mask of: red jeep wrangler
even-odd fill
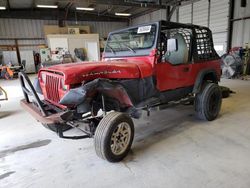
[[[134,135],[134,126],[131,118],[139,118],[143,109],[149,112],[151,108],[162,106],[179,101],[193,101],[198,118],[210,121],[215,119],[220,111],[222,96],[218,84],[221,74],[220,59],[213,47],[212,33],[208,28],[196,25],[160,21],[131,27],[110,33],[101,62],[82,62],[71,64],[58,65],[41,69],[33,86],[25,73],[19,75],[25,99],[21,100],[21,105],[46,127],[57,132],[61,138],[81,138],[94,137],[95,150],[98,156],[111,162],[121,161],[128,153],[131,147]],[[69,137],[62,133],[72,127],[76,128],[84,132],[85,135]],[[37,93],[42,94],[44,99],[40,99]],[[85,129],[78,126],[84,124]]]

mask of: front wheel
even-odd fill
[[[118,162],[122,160],[123,158],[127,156],[128,152],[129,152],[133,141],[134,133],[134,125],[132,119],[126,114],[118,112],[112,112],[104,116],[104,117],[100,122],[96,130],[94,138],[94,143],[96,152],[98,156],[110,162]]]
[[[222,95],[220,87],[219,88],[218,84],[212,83],[205,83],[200,93],[196,94],[195,101],[195,108],[196,114],[199,119],[210,121],[214,120],[218,115],[221,107],[222,99]]]

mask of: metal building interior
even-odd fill
[[[171,187],[175,188],[192,187],[249,188],[250,162],[250,115],[250,0],[68,0],[0,0],[0,188],[73,187]]]

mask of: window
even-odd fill
[[[183,28],[180,28],[176,29],[168,29],[161,32],[161,44],[159,44],[162,57],[162,61],[167,61],[174,65],[183,64],[190,62],[191,57],[190,53],[191,39],[191,35],[192,31],[191,29]],[[167,45],[167,39],[176,39],[177,43],[177,51],[172,52],[168,52]]]
[[[195,28],[195,33],[196,33],[195,37],[196,43],[196,48],[197,52],[196,56],[196,60],[208,60],[217,59],[218,57],[218,56],[213,47],[213,44],[211,32],[209,30],[202,28],[201,29]]]
[[[149,25],[147,26],[141,26],[123,31],[116,33],[111,34],[108,39],[105,51],[107,52],[111,52],[126,51],[133,51],[143,49],[147,49],[151,48],[154,44],[156,33],[156,25]]]

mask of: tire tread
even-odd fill
[[[119,112],[111,112],[105,116],[99,123],[95,133],[94,140],[95,149],[97,156],[98,156],[103,159],[112,162],[117,162],[120,160],[118,159],[112,159],[107,152],[106,147],[107,147],[106,142],[106,138],[108,134],[112,128],[112,125],[120,118],[125,118],[123,117],[129,118],[131,118],[130,117],[123,113]],[[133,126],[134,126],[132,121],[131,119],[132,125]],[[132,135],[130,136],[133,136],[133,132]],[[132,128],[133,130],[133,127]],[[133,138],[132,139],[133,141]]]
[[[216,114],[216,117],[212,117],[208,115],[208,113],[206,109],[206,103],[205,105],[206,98],[209,92],[213,89],[218,89],[219,93],[220,91],[220,96],[218,96],[218,97],[222,98],[219,86],[217,84],[213,83],[204,83],[201,93],[199,93],[196,95],[195,102],[195,107],[196,115],[199,119],[204,120],[210,121],[215,119],[217,116]],[[220,111],[221,102],[221,98],[220,100],[218,105],[220,105],[219,108]]]

